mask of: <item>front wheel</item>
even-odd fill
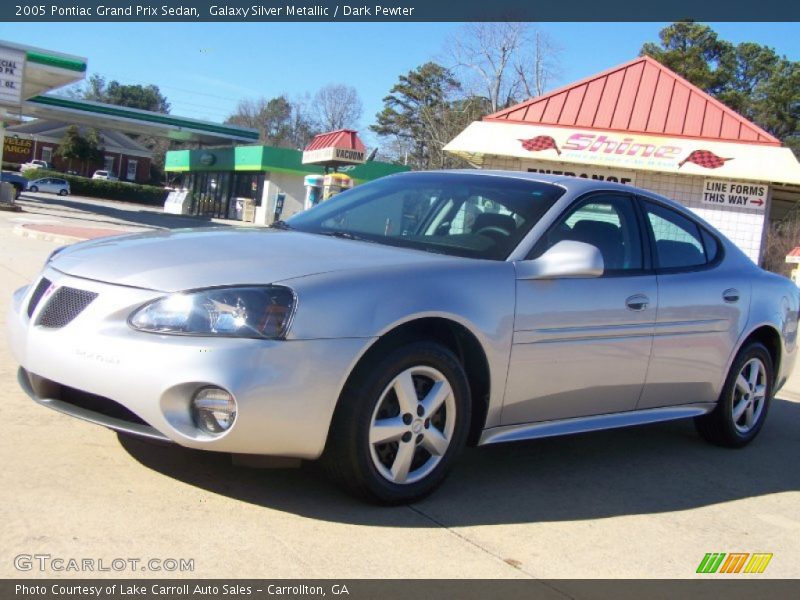
[[[762,428],[766,418],[773,390],[774,374],[772,357],[762,343],[751,343],[742,349],[733,362],[715,410],[708,414],[695,419],[695,425],[700,435],[708,441],[717,445],[736,448],[744,446],[753,440]]]
[[[30,186],[29,189],[29,191],[33,193],[37,193],[39,190],[37,186]]]
[[[370,501],[386,504],[395,504],[411,502],[429,494],[442,482],[454,461],[465,445],[470,417],[470,400],[468,383],[462,366],[453,353],[434,342],[416,342],[397,348],[384,358],[363,366],[351,379],[344,391],[335,415],[324,460],[330,474],[350,491]]]

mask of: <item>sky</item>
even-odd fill
[[[332,82],[345,82],[357,88],[365,108],[360,127],[368,146],[374,138],[366,130],[382,107],[382,100],[400,76],[429,60],[445,61],[444,41],[464,25],[455,23],[34,23],[0,23],[0,39],[86,57],[89,74],[97,73],[125,84],[156,84],[167,97],[175,115],[220,122],[233,112],[239,99],[275,96],[284,93],[293,98]],[[544,23],[537,26],[561,47],[559,78],[553,82],[553,89],[635,58],[644,41],[658,41],[658,32],[669,23]],[[750,41],[773,47],[779,54],[800,61],[800,23],[708,23],[722,39],[735,43]]]

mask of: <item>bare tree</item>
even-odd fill
[[[500,22],[496,23],[468,23],[447,40],[447,55],[454,64],[453,68],[464,88],[469,94],[482,96],[488,99],[492,113],[531,96],[542,94],[558,73],[559,48],[546,33],[535,29],[528,23]]]
[[[335,84],[331,83],[318,90],[313,99],[313,107],[318,127],[323,131],[330,131],[347,128],[355,130],[362,115],[362,103],[357,91],[354,87],[341,84]]]

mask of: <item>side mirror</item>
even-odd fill
[[[604,264],[602,255],[597,247],[582,242],[565,240],[558,243],[553,246],[537,259],[516,262],[517,280],[534,280],[568,278],[593,278],[602,276],[604,272]]]

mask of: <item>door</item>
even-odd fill
[[[657,288],[655,275],[650,268],[648,253],[632,198],[626,195],[603,193],[584,198],[572,207],[537,244],[529,258],[536,258],[553,245],[566,239],[592,244],[600,250],[604,260],[604,275],[596,279],[517,280],[517,298],[514,335],[502,421],[503,425],[568,418],[632,410],[636,407],[645,380],[651,348],[656,311]]]
[[[653,240],[659,289],[658,308],[651,363],[639,408],[647,408],[716,401],[731,352],[745,326],[750,299],[750,284],[745,275],[722,263],[722,245],[701,225],[662,204],[643,202],[646,225]]]

